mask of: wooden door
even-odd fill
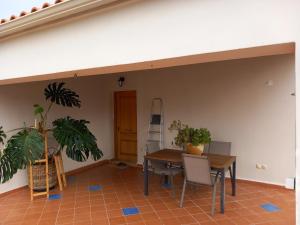
[[[136,91],[122,91],[120,92],[115,92],[114,98],[115,114],[115,156],[117,160],[136,162],[137,160],[137,114]]]

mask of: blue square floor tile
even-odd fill
[[[102,186],[98,185],[92,185],[90,186],[89,187],[89,191],[97,191],[102,190]]]
[[[52,194],[50,195],[49,196],[49,200],[56,200],[61,199],[61,195],[59,194]]]
[[[275,205],[271,204],[272,203],[269,203],[261,205],[262,208],[269,212],[276,212],[280,210],[280,208]]]
[[[130,215],[134,215],[139,214],[139,212],[138,208],[132,207],[134,208],[123,208],[122,211],[123,209],[123,214],[126,216]]]
[[[171,189],[172,188],[172,184],[170,183],[163,183],[162,186],[164,188]]]
[[[75,176],[68,176],[67,178],[68,182],[72,183],[75,182],[76,178]]]

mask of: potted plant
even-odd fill
[[[14,129],[15,134],[10,137],[4,146],[5,139],[7,135],[4,132],[2,127],[0,127],[0,144],[3,148],[0,152],[0,182],[3,183],[11,179],[16,172],[20,169],[25,169],[30,163],[34,164],[37,159],[45,158],[44,151],[44,146],[48,136],[49,135],[53,136],[58,144],[58,148],[48,154],[50,161],[53,156],[60,154],[63,150],[68,157],[76,161],[81,162],[86,161],[90,156],[95,160],[100,159],[103,155],[102,151],[98,148],[95,136],[90,131],[87,126],[90,121],[74,119],[70,117],[59,118],[52,122],[52,127],[48,123],[48,115],[52,108],[55,104],[64,107],[80,107],[81,105],[78,94],[70,89],[64,87],[65,83],[58,83],[54,82],[49,84],[44,90],[44,93],[46,100],[49,104],[46,111],[42,105],[36,104],[34,106],[34,113],[37,118],[34,126],[27,126],[26,124],[21,128]]]
[[[208,129],[204,128],[194,128],[187,126],[189,125],[184,124],[179,120],[175,121],[170,125],[169,130],[177,130],[177,134],[174,140],[175,140],[175,145],[176,145],[186,150],[188,153],[193,154],[202,154],[204,150],[204,145],[211,142],[211,135]]]

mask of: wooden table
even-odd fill
[[[220,203],[221,213],[224,213],[225,209],[225,171],[230,167],[232,167],[232,174],[231,178],[232,190],[232,195],[235,196],[236,194],[236,156],[219,155],[213,154],[203,154],[207,156],[210,163],[212,169],[219,171],[220,175],[221,185],[221,194]],[[148,195],[148,161],[150,160],[162,161],[168,163],[178,164],[182,164],[182,158],[181,154],[185,151],[170,149],[165,149],[146,155],[144,158],[144,195]]]

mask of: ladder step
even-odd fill
[[[33,193],[33,196],[36,196],[47,195],[47,192],[40,192],[36,193]]]
[[[149,133],[162,133],[159,131],[149,130]]]
[[[154,125],[160,125],[161,123],[161,115],[159,114],[152,114],[151,117],[151,124]]]
[[[153,140],[149,139],[146,141],[151,142],[160,142],[160,140]]]
[[[46,162],[46,159],[42,159],[40,160],[36,160],[33,162],[37,163]]]

